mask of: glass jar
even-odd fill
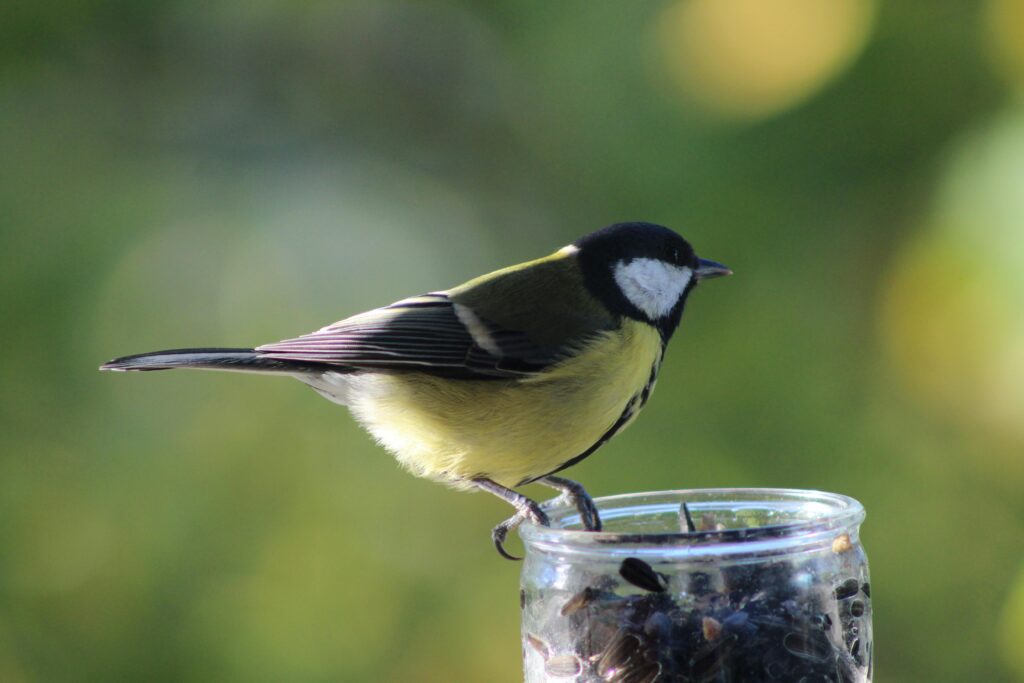
[[[630,494],[596,499],[605,531],[584,532],[576,509],[557,499],[544,505],[552,526],[523,525],[519,531],[527,549],[521,579],[523,657],[526,683],[553,681],[654,683],[659,682],[870,682],[872,677],[871,601],[867,559],[859,541],[859,527],[866,513],[858,501],[832,493],[782,489],[704,489]]]

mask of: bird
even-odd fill
[[[582,485],[557,474],[592,454],[635,420],[654,388],[668,342],[679,325],[686,300],[700,282],[732,273],[724,264],[698,257],[688,242],[668,227],[644,222],[617,223],[588,234],[546,256],[479,276],[455,287],[414,296],[340,320],[308,334],[251,348],[193,348],[158,351],[116,358],[99,367],[106,371],[148,371],[183,368],[273,374],[297,378],[331,401],[346,406],[357,421],[412,474],[465,490],[483,490],[514,506],[515,514],[492,529],[492,543],[503,557],[519,560],[503,548],[508,533],[527,520],[546,526],[550,521],[539,504],[514,489],[535,482],[558,491],[562,499],[576,508],[582,527],[593,532],[603,529],[598,510]]]

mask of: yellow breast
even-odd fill
[[[661,336],[650,326],[627,319],[620,330],[604,334],[581,353],[540,374],[521,380],[453,380],[417,373],[366,376],[365,385],[350,406],[357,419],[413,473],[459,486],[465,480],[483,476],[509,487],[550,472],[590,448],[616,423],[632,399],[643,391],[662,352]]]

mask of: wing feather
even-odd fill
[[[538,344],[522,331],[503,328],[478,315],[474,316],[474,329],[470,329],[461,319],[455,303],[444,292],[435,292],[404,300],[336,322],[308,335],[258,347],[256,351],[265,357],[284,360],[314,361],[353,370],[413,370],[459,378],[486,379],[519,378],[534,374],[564,358],[572,347],[584,342],[585,338],[570,339],[560,345]]]

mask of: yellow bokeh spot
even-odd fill
[[[1013,110],[970,135],[958,146],[940,186],[934,213],[925,232],[898,255],[891,268],[889,280],[883,291],[882,333],[896,368],[916,397],[962,425],[979,428],[993,437],[1015,443],[1024,441],[1024,236],[1024,199],[1019,189],[1024,178],[1024,113]]]
[[[673,84],[683,95],[716,113],[730,118],[749,119],[764,117],[792,107],[815,93],[859,54],[869,34],[875,12],[873,0],[714,0],[681,0],[669,6],[659,17],[655,29],[662,64]]]
[[[988,53],[997,70],[1009,80],[1020,86],[1024,86],[1024,0],[990,0],[986,7],[983,39]]]
[[[1015,304],[1001,280],[987,269],[985,262],[956,242],[944,236],[924,241],[908,249],[897,262],[883,299],[882,328],[890,353],[912,391],[929,403],[958,418],[1016,438],[1024,438],[1024,380],[1021,349],[1024,344],[1024,329],[1015,323]]]

